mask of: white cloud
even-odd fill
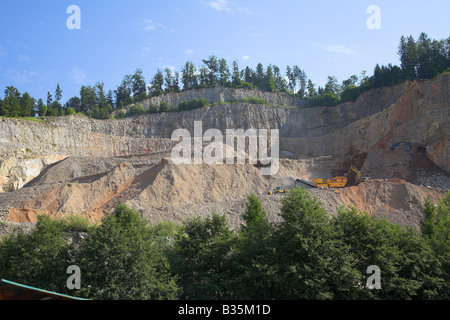
[[[214,9],[218,12],[226,11],[227,12],[231,12],[231,10],[229,6],[229,2],[226,0],[216,0],[218,1],[207,2],[206,5],[209,6]]]
[[[30,60],[30,57],[24,54],[20,54],[17,59],[19,60],[17,61],[20,61],[25,62]]]
[[[250,56],[243,56],[242,59],[245,60],[249,60],[250,58]]]
[[[21,71],[15,70],[6,70],[4,74],[8,79],[13,82],[19,84],[24,84],[32,82],[39,75],[37,72],[33,71],[29,71],[25,70]]]
[[[74,84],[81,85],[85,85],[88,81],[88,77],[85,71],[77,67],[75,67],[69,72],[69,76]]]
[[[266,34],[261,33],[257,32],[254,32],[250,34],[251,37],[256,38],[266,38]]]
[[[214,0],[216,1],[204,2],[204,4],[212,8],[218,12],[234,13],[235,12],[247,14],[248,14],[252,13],[247,8],[239,6],[229,2],[228,0]]]
[[[333,52],[342,54],[351,55],[355,54],[355,52],[349,48],[343,45],[330,45],[326,47],[325,46],[325,51]]]
[[[146,31],[151,31],[156,30],[156,26],[152,20],[150,19],[146,19],[143,23],[143,30]]]
[[[185,54],[189,55],[194,53],[194,50],[190,49],[188,50],[187,51],[186,49]]]
[[[154,31],[161,28],[165,28],[165,26],[163,24],[156,22],[151,19],[145,19],[143,23],[142,24],[142,29],[145,31]]]

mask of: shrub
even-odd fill
[[[257,104],[267,104],[267,103],[264,99],[255,97],[245,97],[240,99],[240,102],[244,103]]]
[[[159,112],[159,108],[158,106],[154,104],[150,104],[148,109],[147,112],[149,114],[151,114]]]
[[[140,105],[132,105],[129,110],[128,115],[129,116],[140,115],[145,113],[145,112],[144,108],[142,104],[138,104]]]
[[[323,106],[333,106],[337,105],[340,101],[340,97],[336,94],[332,93],[326,93],[322,95],[318,95],[308,99],[305,105],[306,107]]]
[[[163,100],[160,104],[159,109],[160,112],[165,112],[169,111],[170,107],[168,103],[164,101]]]
[[[74,115],[76,114],[76,110],[73,108],[72,107],[68,107],[66,111],[66,115]]]
[[[183,111],[195,109],[203,108],[207,106],[208,104],[208,100],[204,98],[198,98],[200,99],[196,99],[189,101],[190,100],[186,100],[182,102],[178,105],[178,109],[179,111]]]
[[[118,111],[115,117],[117,119],[124,119],[126,116],[125,112],[123,110],[119,110],[121,111]]]

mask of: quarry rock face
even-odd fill
[[[211,88],[204,88],[182,91],[184,92],[164,94],[150,98],[138,103],[143,105],[144,109],[148,109],[149,105],[154,105],[159,106],[162,102],[166,102],[170,106],[177,106],[182,102],[187,100],[189,101],[200,98],[206,99],[210,104],[227,102],[228,101],[237,101],[243,98],[255,98],[265,100],[269,105],[290,106],[303,106],[306,102],[297,96],[295,96],[285,93],[277,93],[263,92],[259,90],[254,90],[238,89],[222,87],[215,87]],[[126,111],[130,108],[127,107],[122,110]]]
[[[82,213],[96,221],[121,201],[138,210],[150,220],[172,219],[179,220],[195,214],[224,213],[238,225],[240,215],[245,208],[245,199],[248,193],[253,192],[261,196],[273,221],[278,220],[275,212],[279,211],[279,196],[267,197],[267,191],[280,185],[292,186],[297,178],[313,179],[321,177],[327,179],[346,173],[353,164],[379,182],[337,190],[312,190],[332,212],[340,205],[352,204],[376,216],[384,216],[402,224],[419,225],[424,197],[429,196],[436,201],[450,186],[450,75],[443,75],[432,80],[408,82],[392,87],[375,89],[365,93],[353,102],[347,102],[334,107],[305,108],[303,101],[292,95],[225,88],[210,88],[165,95],[144,100],[143,105],[158,104],[163,100],[174,106],[182,101],[205,97],[211,103],[254,97],[264,99],[268,104],[253,104],[233,102],[190,111],[143,115],[119,120],[95,120],[80,116],[72,116],[46,119],[41,122],[0,118],[0,220],[24,223],[35,222],[39,213],[56,217]],[[177,142],[170,140],[175,129],[186,128],[193,135],[194,121],[201,121],[203,130],[216,129],[224,132],[228,129],[280,129],[281,164],[279,174],[267,178],[253,165],[184,166],[176,165],[170,161],[171,151]],[[411,151],[403,145],[392,151],[386,150],[398,142],[409,142],[413,147]],[[400,194],[395,200],[390,193]],[[393,179],[397,182],[383,182]]]

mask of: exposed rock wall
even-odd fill
[[[388,148],[395,143],[403,141],[420,144],[426,148],[427,155],[433,162],[446,171],[450,173],[450,75],[445,75],[426,82],[407,82],[398,99],[379,112],[367,117],[356,120],[345,127],[326,135],[303,138],[285,138],[281,144],[289,151],[294,152],[296,156],[301,157],[307,154],[312,156],[321,155],[325,152],[331,155],[351,155],[368,151]]]
[[[90,130],[88,126],[79,125],[72,127],[62,119],[54,119],[45,123],[32,122],[23,120],[0,119],[0,192],[8,192],[20,188],[29,181],[36,177],[45,167],[70,156],[101,156],[105,157],[139,155],[150,155],[170,151],[176,143],[166,139],[157,139],[135,138],[128,136],[117,136],[98,133]],[[72,121],[83,123],[87,119],[79,118]]]
[[[43,123],[22,120],[0,119],[0,192],[15,190],[30,180],[45,166],[69,156],[94,156],[107,157],[111,156],[148,155],[161,152],[169,152],[175,144],[170,139],[174,129],[183,128],[193,131],[194,121],[202,121],[204,131],[211,128],[220,129],[224,134],[227,129],[280,129],[282,154],[289,154],[293,158],[302,158],[324,156],[344,157],[373,150],[384,149],[399,141],[410,141],[424,146],[430,159],[444,170],[450,171],[450,75],[444,75],[428,81],[407,82],[390,88],[381,88],[367,92],[354,101],[331,107],[300,108],[278,106],[302,104],[289,95],[223,88],[211,88],[166,95],[150,99],[147,103],[157,103],[156,99],[167,99],[170,104],[205,96],[210,102],[224,101],[252,93],[257,97],[264,99],[274,105],[260,105],[237,103],[218,105],[207,108],[182,112],[146,115],[119,120],[95,120],[77,116],[48,119]]]
[[[296,96],[285,93],[277,93],[265,92],[255,89],[256,90],[237,89],[222,87],[213,87],[211,88],[204,88],[184,91],[177,93],[169,93],[146,99],[138,104],[142,104],[147,110],[150,104],[159,106],[163,101],[168,103],[171,106],[178,106],[183,101],[190,101],[200,97],[201,98],[205,98],[211,104],[215,103],[239,100],[243,98],[257,98],[262,99],[271,105],[290,106],[303,106],[306,101]],[[123,109],[127,110],[128,108]]]

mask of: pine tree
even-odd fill
[[[207,70],[207,78],[206,85],[209,86],[217,86],[219,83],[219,68],[220,70],[219,62],[216,56],[212,55],[207,59],[202,60]]]
[[[132,92],[134,100],[135,101],[141,101],[146,98],[147,93],[147,89],[146,85],[145,78],[143,75],[143,71],[141,69],[137,69],[131,79],[132,83],[131,85],[132,87]]]
[[[44,104],[42,99],[41,98],[38,100],[37,107],[37,111],[39,116],[41,117],[45,117],[47,114],[47,106]]]
[[[233,61],[233,65],[232,80],[232,85],[235,87],[239,87],[241,84],[242,83],[240,70],[239,69],[238,61]]]
[[[50,92],[48,92],[47,95],[47,106],[50,107],[52,106],[53,102],[53,98]]]
[[[132,85],[132,76],[130,75],[126,75],[123,79],[121,85],[115,90],[116,100],[116,106],[117,108],[121,108],[128,105],[132,103],[133,101],[132,92],[133,94]]]
[[[62,91],[58,82],[55,92],[55,101],[59,103],[61,101],[62,97]]]
[[[307,88],[308,98],[312,98],[316,96],[317,93],[316,92],[315,86],[311,80],[310,78],[308,81]]]
[[[259,62],[256,68],[256,72],[253,78],[253,84],[261,90],[264,90],[265,84],[265,75],[263,65],[260,63]]]
[[[248,66],[245,68],[244,75],[244,81],[248,83],[255,84],[254,79],[255,79],[255,75],[253,70],[249,67]]]
[[[164,75],[161,69],[158,69],[151,82],[150,81],[150,86],[149,90],[152,95],[157,95],[162,93],[163,92],[164,80]]]
[[[20,117],[22,114],[21,106],[20,102],[21,98],[21,95],[17,88],[13,86],[8,86],[10,87],[6,87],[5,93],[5,97],[3,103],[3,110],[5,116],[8,117]]]
[[[287,88],[286,82],[281,73],[279,67],[274,65],[273,68],[274,77],[276,89],[281,92],[286,92]]]
[[[3,108],[3,101],[0,96],[0,116],[5,116],[5,112]]]
[[[35,100],[35,99],[31,97],[28,93],[29,92],[25,92],[22,96],[20,100],[21,110],[21,116],[24,117],[30,117],[34,116]]]
[[[267,68],[267,70],[265,76],[265,82],[263,88],[266,91],[272,92],[276,92],[277,90],[273,73],[273,70],[271,65],[270,64]]]
[[[225,86],[229,83],[230,73],[228,65],[226,60],[224,59],[220,59],[219,62],[219,85],[221,86]]]
[[[188,90],[196,88],[198,85],[198,81],[196,73],[196,68],[194,64],[190,61],[187,61],[182,69],[181,76],[181,81],[183,85],[183,90]]]

